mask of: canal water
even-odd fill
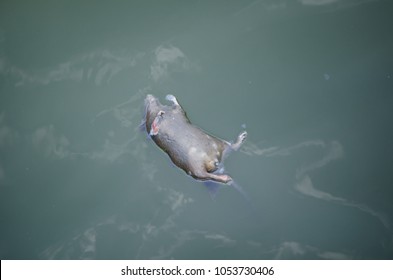
[[[2,1],[0,7],[0,259],[393,259],[393,254],[393,54],[393,5],[391,1],[363,0],[148,1]],[[231,154],[225,161],[226,171],[244,191],[248,199],[233,187],[222,185],[214,196],[203,183],[194,180],[173,165],[140,127],[144,112],[143,101],[147,94],[156,95],[164,104],[167,93],[175,95],[194,124],[219,137],[231,141],[245,128],[249,136],[240,150]]]

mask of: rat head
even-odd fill
[[[164,113],[171,110],[170,106],[163,105],[159,102],[158,98],[157,98],[150,94],[148,94],[145,99],[145,117],[146,131],[149,133],[153,131],[155,131],[154,126],[154,125],[158,125],[158,123],[161,119],[163,117]],[[153,125],[153,129],[152,131],[152,127]]]
[[[147,132],[149,132],[151,128],[151,126],[158,113],[162,110],[164,106],[161,104],[157,98],[150,94],[148,94],[145,99],[145,120],[146,128]]]

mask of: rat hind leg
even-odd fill
[[[200,180],[205,181],[209,180],[220,183],[227,184],[234,180],[230,177],[230,176],[226,174],[222,174],[210,173],[205,170],[200,170],[197,172],[193,173],[193,177]]]
[[[228,183],[232,182],[233,180],[229,175],[225,174],[219,174],[207,173],[208,175],[208,179],[211,180],[221,183],[227,184]]]
[[[194,161],[189,163],[187,167],[188,170],[186,172],[194,178],[198,180],[205,181],[211,180],[219,183],[223,183],[226,184],[232,181],[232,179],[229,175],[218,173],[209,173],[207,169],[206,170],[205,162],[203,161],[198,162]]]

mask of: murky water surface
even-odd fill
[[[0,13],[0,258],[5,259],[393,259],[393,135],[392,131],[393,107],[393,5],[391,1],[363,0],[261,0],[250,1],[1,1]],[[143,113],[143,99],[149,93],[163,100],[167,93],[175,95],[195,124],[223,139],[232,140],[246,127],[249,137],[240,151],[232,154],[226,159],[226,170],[247,193],[251,203],[232,187],[222,186],[213,199],[204,185],[173,166],[169,159],[139,128]]]

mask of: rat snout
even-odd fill
[[[156,99],[153,95],[149,94],[148,94],[145,99],[145,107],[146,111],[154,110],[155,112],[155,107],[159,106],[158,105],[158,102],[157,97]]]
[[[146,99],[148,100],[155,99],[155,97],[153,95],[149,94],[147,94]]]
[[[157,101],[157,100],[153,95],[149,94],[148,94],[145,99],[145,104],[146,106],[151,104],[152,103]]]

